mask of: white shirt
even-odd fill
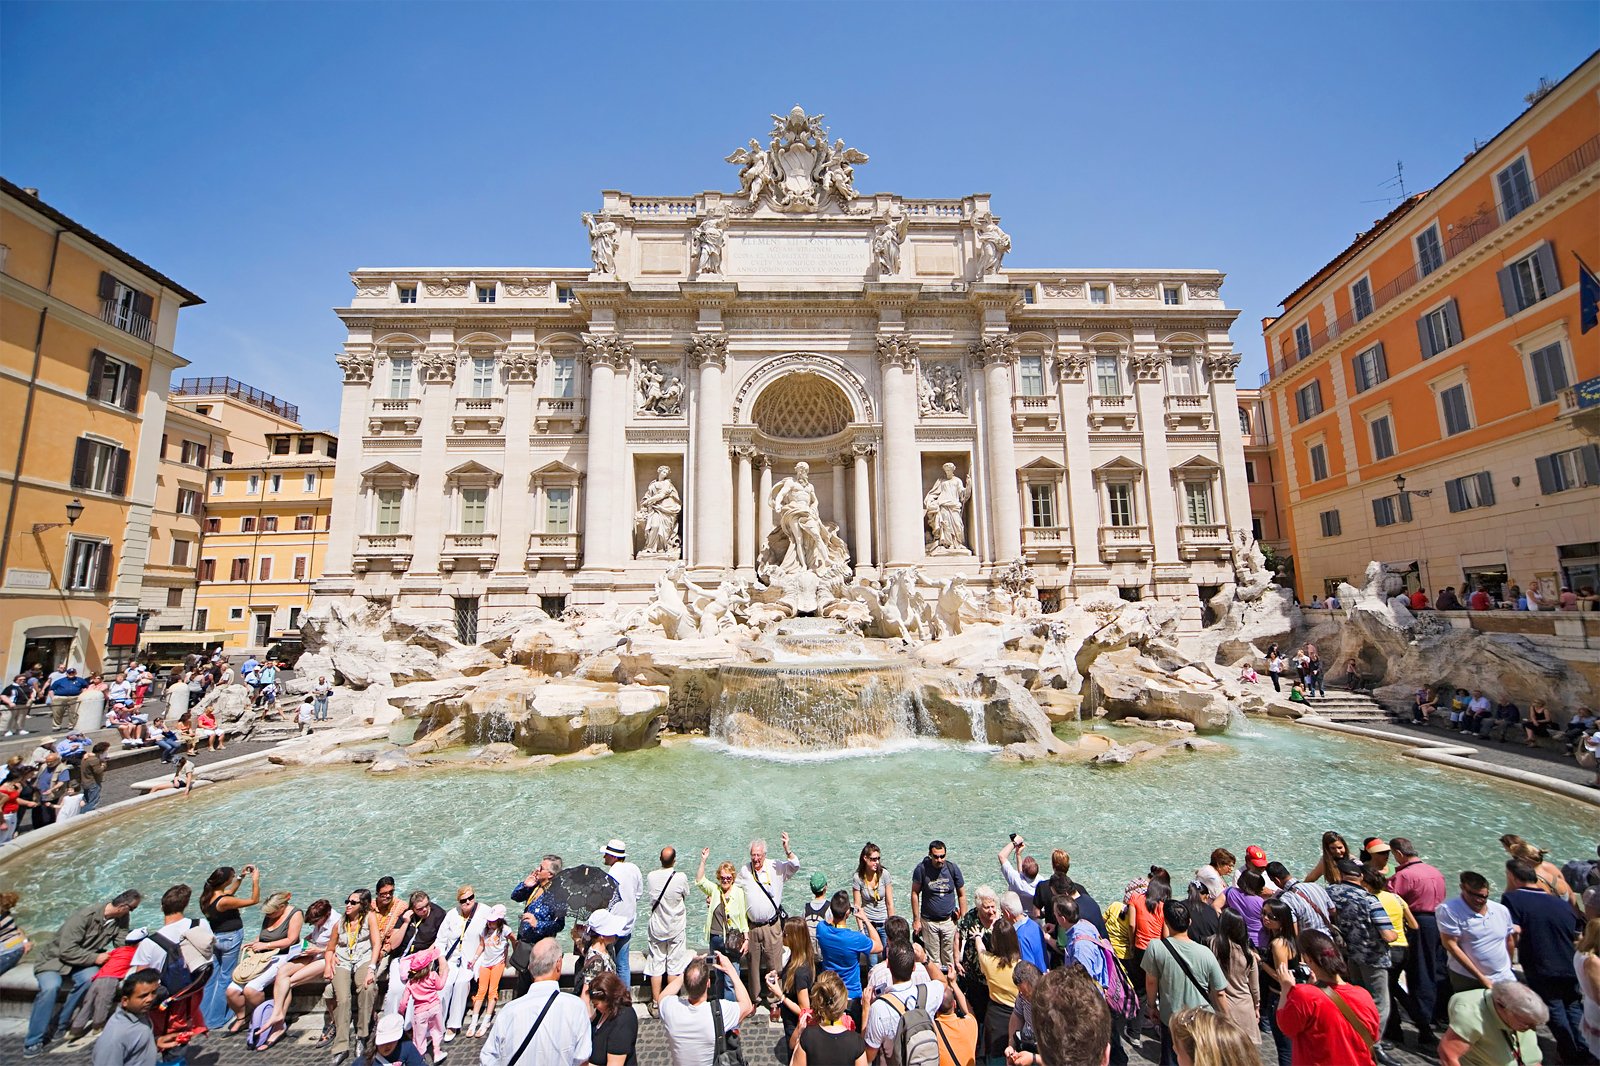
[[[436,945],[449,964],[452,975],[471,975],[465,968],[478,953],[487,914],[487,907],[477,905],[470,919],[463,917],[458,906],[450,909],[442,922],[436,938]]]
[[[660,901],[648,917],[648,933],[651,939],[664,942],[677,940],[686,936],[686,898],[689,885],[689,877],[678,870],[665,868],[652,871],[646,879],[647,906],[655,905],[658,897]]]
[[[560,992],[556,980],[534,982],[528,992],[497,1011],[490,1033],[480,1052],[479,1066],[509,1066],[551,996],[556,996],[521,1060],[522,1066],[581,1066],[588,1062],[591,1053],[590,1022],[582,1001],[569,993]]]
[[[1024,908],[1032,907],[1035,889],[1038,884],[1049,879],[1048,875],[1040,874],[1030,879],[1025,876],[1011,862],[1001,862],[1001,866],[1004,878],[1009,888],[1017,893]]]
[[[659,1006],[660,1017],[667,1039],[671,1066],[711,1066],[715,1047],[714,1023],[710,1013],[711,1002],[721,1011],[725,1033],[738,1029],[740,1020],[738,1004],[724,1000],[704,1001],[692,1006],[677,995],[662,996]]]
[[[129,972],[146,967],[161,970],[165,967],[168,956],[165,948],[150,939],[150,933],[139,942],[131,962]],[[180,944],[183,937],[193,928],[200,926],[210,929],[207,922],[184,918],[180,919],[151,932],[174,944]]]
[[[869,1048],[880,1049],[892,1043],[900,1030],[901,1012],[883,996],[874,999],[863,1029],[863,1039]],[[918,985],[913,981],[892,986],[885,994],[893,994],[907,1011],[920,1006],[931,1016],[936,1013],[943,999],[944,989],[942,984],[934,983]]]
[[[799,858],[774,860],[769,856],[758,875],[753,874],[748,864],[741,867],[737,876],[736,883],[745,890],[747,913],[751,924],[764,925],[776,918],[776,907],[782,905],[782,895],[785,882],[799,870]]]
[[[609,907],[613,914],[620,914],[624,923],[624,928],[620,936],[625,938],[631,935],[637,916],[639,900],[644,888],[644,878],[637,865],[625,860],[616,862],[608,867],[608,873],[616,885]]]
[[[869,972],[867,984],[876,997],[891,989],[892,984],[887,959],[874,965]],[[911,981],[911,985],[925,985],[930,983],[931,978],[925,966],[921,963],[915,963]]]

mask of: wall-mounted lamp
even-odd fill
[[[32,527],[32,533],[37,534],[56,528],[74,525],[83,512],[85,508],[79,499],[75,498],[66,505],[67,522],[35,523]]]
[[[1395,476],[1394,480],[1398,493],[1403,496],[1410,495],[1426,498],[1431,497],[1431,490],[1412,490],[1408,491],[1406,488],[1406,479],[1403,473]]]

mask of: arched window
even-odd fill
[[[1241,432],[1246,436],[1250,436],[1252,432],[1251,425],[1251,416],[1248,409],[1241,407],[1239,410],[1239,416]]]

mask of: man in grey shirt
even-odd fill
[[[156,998],[160,981],[160,972],[152,968],[143,968],[130,973],[122,982],[118,1007],[93,1045],[91,1066],[156,1066],[158,1059],[157,1044],[148,1014]]]

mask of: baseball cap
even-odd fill
[[[1260,846],[1254,845],[1249,845],[1246,850],[1246,859],[1247,865],[1255,867],[1265,867],[1268,861],[1265,851]]]
[[[1343,859],[1338,861],[1337,866],[1341,876],[1359,878],[1362,874],[1362,865],[1352,859]]]
[[[813,893],[819,893],[825,890],[828,883],[825,874],[819,871],[812,874],[810,880],[810,887]]]

